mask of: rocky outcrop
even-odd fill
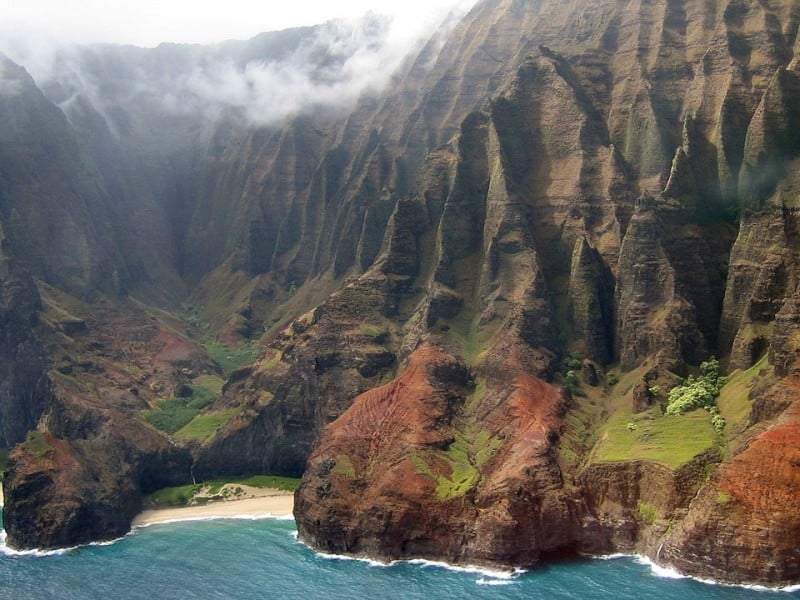
[[[571,508],[554,462],[552,444],[557,435],[555,428],[568,403],[568,395],[534,377],[519,375],[510,389],[492,398],[500,390],[490,387],[485,395],[471,388],[466,368],[451,356],[424,344],[410,356],[406,367],[395,381],[359,396],[347,412],[327,428],[308,465],[303,483],[296,493],[296,514],[301,538],[328,551],[391,558],[429,557],[464,563],[532,564],[542,556],[571,549],[577,533],[568,526]]]
[[[24,69],[0,55],[0,71],[4,80],[14,82],[13,93],[0,94],[0,216],[4,231],[4,253],[12,257],[33,275],[46,279],[72,293],[88,296],[100,290],[115,293],[124,289],[129,279],[119,248],[114,241],[109,198],[104,192],[97,175],[86,163],[77,138],[63,113],[44,96]]]
[[[118,537],[129,531],[131,518],[140,510],[143,495],[165,486],[191,482],[191,457],[187,448],[178,447],[143,421],[141,411],[150,407],[148,401],[176,389],[186,372],[203,372],[216,366],[198,347],[148,315],[142,315],[140,306],[133,305],[121,312],[118,306],[95,307],[91,316],[81,312],[83,304],[62,294],[43,284],[35,339],[55,350],[54,364],[45,364],[37,376],[43,387],[38,398],[20,394],[16,401],[27,400],[26,410],[39,409],[12,450],[4,481],[4,523],[10,545],[19,548],[56,548]],[[35,354],[27,354],[8,382],[19,384]]]
[[[581,531],[578,548],[581,553],[591,555],[622,553],[656,554],[660,560],[661,537],[668,529],[668,523],[683,518],[688,507],[697,493],[710,466],[719,461],[719,456],[712,452],[698,457],[678,470],[673,470],[663,465],[647,461],[633,461],[618,463],[598,463],[587,466],[579,475],[578,482],[582,503],[579,508]]]
[[[115,539],[128,532],[133,518],[141,509],[143,495],[169,485],[183,484],[190,480],[190,457],[188,451],[174,448],[161,436],[123,415],[62,401],[47,415],[47,425],[51,431],[34,431],[11,453],[4,483],[4,527],[11,547],[48,549],[69,547],[94,541]]]
[[[800,362],[800,297],[796,291],[793,297],[787,298],[780,312],[776,315],[775,324],[770,342],[770,361],[779,375],[789,375]]]
[[[613,296],[614,282],[610,270],[597,251],[591,247],[586,237],[581,237],[576,242],[573,252],[570,270],[569,303],[570,317],[575,337],[583,343],[585,349],[582,353],[601,364],[610,364],[614,355],[614,329]]]
[[[196,456],[195,470],[198,478],[254,472],[275,472],[291,476],[300,476],[320,430],[341,414],[355,396],[379,384],[396,367],[397,327],[384,317],[396,295],[397,284],[384,280],[384,286],[370,286],[355,281],[345,286],[318,307],[294,321],[280,332],[262,358],[251,366],[233,373],[225,387],[220,406],[241,408],[240,413],[218,432],[217,437]]]
[[[743,450],[721,466],[708,485],[703,486],[690,504],[686,515],[666,538],[657,555],[657,560],[689,573],[698,573],[713,579],[738,583],[758,581],[777,586],[795,584],[800,576],[800,555],[797,544],[797,536],[800,531],[797,488],[800,483],[800,457],[798,450],[800,407],[797,402],[798,378],[794,376],[782,380],[770,388],[761,391],[762,402],[781,404],[789,409],[778,410],[778,418],[752,432],[752,438]]]
[[[800,82],[795,59],[789,69],[777,68],[747,129],[740,180],[742,211],[739,236],[731,254],[730,270],[721,324],[721,341],[724,350],[731,349],[731,359],[734,366],[746,367],[752,365],[768,350],[775,320],[784,303],[796,293],[798,282],[797,164],[800,151],[795,140],[800,129],[800,116],[797,111],[797,104],[800,99]]]

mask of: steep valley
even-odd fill
[[[166,110],[159,86],[193,66],[222,58],[236,66],[316,55],[320,78],[342,57],[316,54],[321,38],[350,35],[334,23],[208,47],[163,45],[151,50],[99,45],[63,53],[51,79],[34,81],[20,64],[0,61],[0,204],[0,446],[10,451],[4,482],[4,523],[10,543],[19,548],[55,548],[115,537],[127,531],[145,496],[160,488],[206,479],[265,473],[303,477],[294,505],[300,539],[322,550],[387,559],[416,557],[506,567],[583,554],[639,553],[686,573],[729,583],[800,584],[800,2],[796,0],[629,0],[485,0],[409,54],[383,92],[367,92],[350,108],[321,105],[265,123],[231,106],[214,112]],[[379,44],[382,20],[371,15],[363,26]]]

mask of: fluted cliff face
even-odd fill
[[[47,356],[42,343],[33,330],[38,318],[37,311],[42,307],[38,291],[29,275],[16,268],[0,249],[0,296],[3,302],[0,317],[2,341],[0,345],[0,371],[2,378],[0,385],[0,430],[3,448],[10,448],[24,440],[27,432],[35,427],[52,394],[50,381],[47,376]]]
[[[618,362],[624,372],[645,365],[644,397],[649,383],[716,353],[731,354],[732,367],[749,368],[769,349],[784,375],[797,360],[792,297],[796,288],[794,253],[794,148],[782,132],[794,129],[794,13],[781,6],[662,4],[593,12],[591,28],[581,24],[576,6],[566,10],[560,39],[544,28],[527,32],[538,44],[494,96],[462,122],[456,141],[431,155],[410,202],[397,204],[381,256],[361,281],[411,279],[406,297],[393,304],[407,309],[384,315],[405,322],[398,358],[413,371],[415,346],[429,342],[469,368],[482,390],[506,419],[515,421],[515,403],[500,390],[516,390],[523,374],[551,377],[555,357],[568,349],[603,364]],[[529,474],[556,473],[551,482],[519,480],[501,464],[481,462],[492,442],[469,427],[494,423],[492,411],[468,401],[454,409],[468,441],[422,418],[413,430],[444,434],[447,459],[433,467],[395,454],[365,439],[393,440],[394,420],[365,409],[375,401],[369,392],[324,432],[298,494],[297,518],[302,537],[329,550],[390,556],[445,556],[451,560],[527,564],[551,553],[638,551],[691,572],[731,581],[793,582],[797,579],[796,519],[769,498],[771,485],[797,492],[797,471],[778,445],[794,437],[789,400],[727,436],[735,457],[706,485],[702,479],[719,459],[706,454],[676,471],[645,462],[635,469],[596,461],[601,449],[583,456],[576,471],[559,456],[559,436],[570,431],[554,427],[534,457],[535,442],[503,433],[498,451],[515,453],[515,466]],[[764,486],[745,496],[730,483],[774,460]],[[366,413],[380,432],[364,437],[348,432]],[[391,391],[395,407],[415,402],[412,392]],[[762,387],[752,396],[768,403],[782,392]],[[500,477],[502,492],[486,504],[485,493]],[[406,517],[420,502],[416,495],[427,497],[424,516]],[[454,510],[445,492],[459,487],[460,506]],[[529,529],[524,553],[515,546],[518,532]],[[406,465],[402,474],[388,475],[380,465]],[[577,487],[566,493],[562,478],[576,476]],[[514,508],[517,497],[526,495],[524,517]],[[416,445],[389,441],[396,454]],[[560,523],[559,535],[547,535],[551,518]],[[540,410],[549,404],[540,389],[534,395]],[[560,8],[543,7],[551,19]],[[703,33],[691,25],[702,19]],[[673,497],[660,493],[674,485]],[[475,523],[493,522],[486,531]]]
[[[390,558],[421,556],[463,562],[527,565],[549,557],[575,553],[640,552],[691,573],[724,580],[782,584],[800,581],[798,546],[796,393],[800,328],[798,208],[800,73],[797,60],[800,7],[795,1],[550,1],[486,0],[408,57],[382,96],[366,95],[350,113],[325,109],[258,126],[230,111],[215,121],[184,114],[147,122],[152,97],[133,108],[119,76],[102,103],[77,100],[55,107],[17,70],[30,101],[0,100],[16,137],[2,140],[1,213],[9,245],[43,289],[44,307],[31,300],[24,325],[2,352],[26,344],[38,310],[47,317],[38,329],[55,361],[32,402],[23,394],[2,403],[15,428],[9,445],[38,423],[38,430],[12,453],[6,505],[9,539],[22,546],[61,545],[123,531],[142,494],[163,483],[198,478],[264,472],[304,475],[295,511],[302,539],[322,549]],[[257,361],[233,372],[210,411],[235,414],[204,442],[177,448],[140,422],[141,414],[178,386],[218,371],[195,339],[203,330],[134,298],[169,308],[169,301],[188,298],[223,341],[260,340]],[[714,354],[735,374],[718,399],[726,424],[715,433],[705,412],[664,416],[667,388]],[[236,45],[232,61],[250,52],[274,58],[302,46],[308,30]],[[87,54],[95,76],[109,75],[105,57],[136,66],[151,55],[96,49]],[[24,178],[51,136],[69,145],[34,184]],[[162,47],[170,70],[211,56],[206,50]],[[77,190],[75,210],[58,212],[59,173]],[[65,227],[48,248],[27,233],[47,230],[56,219]],[[110,457],[94,480],[89,475],[94,455]],[[53,492],[68,473],[79,484],[59,494]],[[97,528],[78,534],[90,514],[102,515]],[[45,88],[51,100],[66,98],[69,87]]]

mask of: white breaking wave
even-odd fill
[[[653,575],[660,578],[677,579],[690,579],[708,585],[717,585],[727,587],[735,587],[764,592],[793,592],[800,591],[800,585],[795,585],[780,587],[772,587],[754,584],[736,584],[717,581],[710,579],[687,575],[682,573],[673,567],[662,566],[657,564],[647,557],[636,554],[635,558],[637,563],[644,565],[649,566]]]
[[[213,516],[196,516],[178,517],[152,523],[146,523],[138,524],[132,527],[132,531],[139,529],[160,525],[171,524],[183,522],[211,521],[228,520],[265,520],[269,519],[274,520],[285,521],[294,520],[293,515],[277,515],[270,513],[264,513],[260,514],[221,515]]]
[[[348,561],[355,562],[361,562],[373,567],[390,567],[394,563],[388,562],[383,562],[376,560],[363,557],[344,555],[315,551],[315,554],[320,558],[326,560]],[[295,536],[299,543],[305,545],[305,544]]]
[[[511,583],[522,574],[527,572],[523,569],[517,568],[510,570],[502,570],[472,565],[456,565],[441,561],[435,561],[424,559],[415,559],[383,561],[361,556],[356,556],[322,552],[312,549],[319,558],[326,560],[333,560],[361,562],[371,567],[388,568],[398,565],[407,564],[424,568],[439,568],[447,571],[481,575],[481,579],[475,580],[478,585],[506,585]],[[298,539],[296,530],[292,536],[301,544],[308,546]]]
[[[33,549],[34,550],[17,550],[8,546],[6,541],[7,535],[3,529],[0,533],[0,554],[11,557],[44,557],[62,555],[74,549],[74,548],[61,549],[48,551]]]
[[[516,581],[505,579],[489,579],[481,578],[476,581],[476,584],[480,585],[493,586],[498,586],[513,585]]]
[[[612,553],[614,554],[602,555],[591,555],[587,558],[594,560],[614,560],[631,557],[632,555],[621,553]]]
[[[110,546],[127,537],[130,533],[125,536],[111,540],[96,542],[64,548],[49,550],[36,549],[26,550],[17,550],[7,545],[7,535],[5,530],[0,529],[0,554],[11,557],[33,557],[42,558],[56,556],[60,556],[75,551],[82,547],[105,546]]]
[[[647,557],[645,556],[638,555],[634,558],[638,564],[649,566],[653,575],[657,577],[671,579],[682,579],[689,578],[689,576],[683,574],[673,567],[668,567],[657,564]]]
[[[526,572],[525,570],[517,568],[509,570],[492,569],[485,567],[470,565],[455,565],[441,561],[434,561],[423,559],[412,559],[404,561],[394,561],[397,563],[405,563],[419,566],[423,568],[435,567],[455,572],[470,573],[477,574],[497,580],[504,580],[509,581]]]

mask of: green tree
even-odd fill
[[[700,408],[707,410],[712,416],[712,424],[718,432],[723,432],[725,425],[725,419],[719,413],[716,402],[722,388],[727,383],[728,378],[720,375],[718,359],[713,358],[700,364],[700,376],[689,376],[679,385],[671,389],[669,393],[666,411],[668,415],[676,415]]]

